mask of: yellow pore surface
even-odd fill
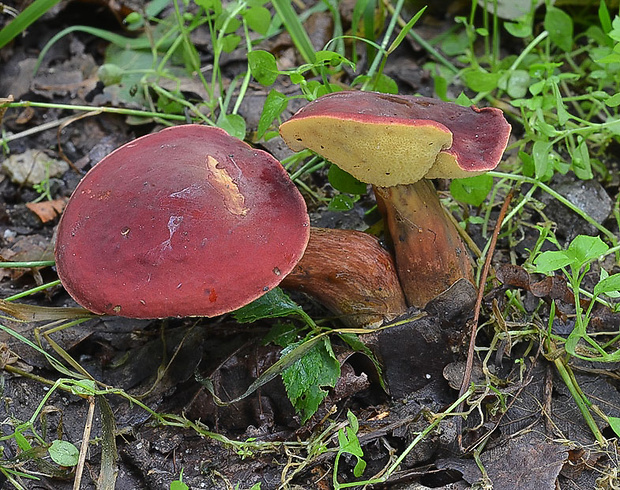
[[[385,124],[317,116],[289,120],[280,126],[280,134],[291,149],[299,151],[307,147],[363,182],[383,187],[413,183],[423,178],[433,165],[440,151],[452,146],[452,134],[435,122],[416,120],[415,125],[395,123]]]

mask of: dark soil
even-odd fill
[[[472,317],[476,292],[468,289],[438,299],[426,317],[383,332],[378,342],[389,393],[382,388],[377,370],[367,356],[336,344],[343,376],[312,420],[301,425],[278,378],[233,406],[218,406],[199,380],[212,378],[217,396],[228,400],[242,394],[255,378],[278,358],[279,348],[261,343],[272,322],[239,325],[230,318],[139,321],[120,318],[95,319],[53,334],[51,338],[98,381],[131,394],[155,412],[179,415],[199,426],[164,426],[142,408],[115,394],[98,397],[82,484],[83,489],[96,488],[102,457],[102,397],[112,409],[118,455],[116,489],[167,489],[183,470],[183,481],[192,488],[247,488],[259,482],[262,488],[331,488],[335,451],[309,457],[309,446],[324,430],[332,431],[326,447],[337,448],[336,425],[347,421],[347,410],[353,410],[360,422],[359,436],[368,466],[364,476],[377,475],[429,425],[432,413],[442,412],[457,399],[468,343],[467,321]],[[540,354],[537,342],[499,345],[485,364],[500,389],[487,392],[483,405],[464,419],[449,418],[415,446],[383,488],[469,488],[476,483],[492,481],[495,489],[596,488],[617,486],[617,446],[598,447],[567,389],[548,360]],[[0,97],[67,104],[92,104],[106,100],[96,74],[106,43],[79,32],[67,36],[52,47],[36,75],[32,75],[35,60],[47,40],[65,26],[86,23],[122,34],[122,29],[107,7],[63,1],[19,39],[0,51]],[[71,162],[71,167],[49,180],[51,197],[62,204],[85,173],[115,147],[162,127],[155,123],[106,114],[66,120],[66,124],[22,136],[24,131],[75,116],[74,111],[29,108],[7,111],[2,122],[11,156],[33,151]],[[12,434],[17,424],[30,419],[50,388],[41,378],[53,381],[60,377],[43,355],[3,330],[1,335],[0,414],[3,435]],[[40,211],[26,207],[40,195],[30,185],[14,183],[6,172],[0,176],[0,255],[6,260],[53,260],[54,229],[59,217],[43,222]],[[60,438],[81,446],[90,401],[59,389],[46,402],[43,412],[34,423],[47,442]],[[26,458],[13,437],[1,441],[1,466],[36,475],[39,480],[19,479],[25,488],[72,489],[74,472],[51,463],[44,451]],[[390,59],[385,71],[397,81],[402,92],[433,96],[432,78],[421,67],[428,58],[418,46],[406,43]],[[617,366],[597,366],[575,363],[580,388],[609,416],[620,416]],[[604,184],[577,181],[569,175],[552,184],[562,193],[591,207],[610,228],[611,198],[618,193],[618,178]],[[308,199],[314,223],[320,226],[365,229],[376,216],[365,216],[371,197],[350,212],[334,213]],[[53,268],[2,272],[0,297],[4,298],[57,278]],[[564,241],[592,230],[551,199],[539,196]],[[250,131],[255,130],[267,89],[252,84],[241,110]],[[76,306],[60,285],[20,301],[43,306]],[[516,281],[504,280],[509,287],[521,289],[529,314],[553,293]],[[528,228],[512,251],[522,261],[538,236]],[[36,342],[34,329],[45,325],[4,320],[5,326]],[[242,451],[205,435],[208,430],[237,441],[265,443]],[[235,52],[223,59],[223,74],[230,80],[244,67]],[[485,301],[481,324],[491,316],[494,298],[501,302],[504,290],[498,282]],[[331,37],[331,26],[316,18],[311,27],[319,46]],[[437,12],[425,29],[431,37],[454,21]],[[507,263],[510,244],[505,238],[497,245],[494,267]],[[352,480],[355,458],[342,458],[339,481]],[[323,194],[332,192],[320,171],[307,182]],[[265,145],[278,159],[289,154],[280,138]],[[617,318],[601,311],[600,330],[617,329]],[[493,335],[492,327],[482,327],[477,343],[487,347]],[[295,296],[317,318],[327,315],[319,306]],[[484,382],[483,363],[475,362],[472,381]],[[290,41],[283,37],[274,42],[281,52],[291,48]],[[479,228],[468,229],[474,241],[485,244]],[[533,225],[541,218],[531,209],[523,216]],[[510,319],[510,328],[526,327],[526,319]],[[55,357],[60,356],[45,339],[41,345]],[[597,419],[606,437],[614,434],[601,419]],[[572,326],[557,324],[554,328],[566,335]],[[209,59],[208,45],[200,56]],[[289,114],[301,103],[290,103]]]

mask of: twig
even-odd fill
[[[76,467],[76,471],[74,481],[73,490],[79,490],[88,449],[94,415],[95,405],[95,396],[89,396],[88,398],[89,406],[80,450],[78,463]]]
[[[478,293],[474,311],[474,316],[469,325],[469,333],[470,339],[466,364],[459,394],[460,398],[469,388],[475,351],[476,336],[482,302],[484,295],[485,286],[492,260],[498,237],[506,214],[509,206],[514,195],[514,189],[511,189],[506,198],[500,210],[498,218],[494,230],[483,268],[478,289]],[[458,438],[459,446],[462,451],[462,434],[460,429]],[[464,400],[456,411],[463,412]],[[461,419],[458,420],[460,425]]]

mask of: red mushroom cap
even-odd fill
[[[119,148],[106,157],[87,174],[75,190],[59,223],[55,253],[58,273],[64,287],[79,304],[96,313],[139,318],[159,318],[173,316],[213,316],[234,310],[252,301],[274,287],[291,271],[303,254],[309,237],[309,220],[304,200],[279,162],[266,152],[254,149],[220,129],[196,125],[171,127],[137,139]]]
[[[510,128],[500,110],[491,108],[477,109],[425,97],[392,95],[372,92],[344,91],[325,95],[308,104],[280,127],[281,136],[294,151],[309,147],[364,182],[380,186],[388,186],[413,183],[426,176],[448,178],[470,176],[490,170],[497,165],[507,144]]]

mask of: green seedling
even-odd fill
[[[579,235],[571,242],[566,250],[548,251],[541,253],[534,261],[537,272],[548,274],[558,270],[564,271],[574,295],[575,305],[575,326],[567,339],[564,347],[567,353],[573,356],[590,361],[615,362],[620,359],[620,350],[609,353],[604,349],[613,345],[614,341],[609,342],[602,346],[587,333],[587,328],[591,318],[591,312],[599,296],[620,291],[620,274],[616,274],[603,278],[594,288],[591,301],[584,311],[581,302],[581,285],[585,276],[590,270],[592,262],[602,257],[608,253],[610,247],[598,237]],[[579,344],[583,340],[587,346]]]

